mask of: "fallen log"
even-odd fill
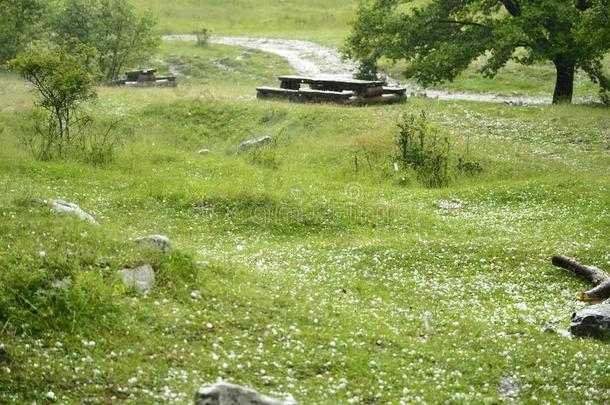
[[[553,256],[552,261],[553,265],[564,269],[569,270],[586,279],[594,285],[594,288],[581,294],[579,298],[582,301],[594,303],[603,301],[610,298],[610,275],[597,267],[584,265],[570,258],[563,256]]]

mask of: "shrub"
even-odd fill
[[[209,30],[205,28],[203,28],[198,31],[194,32],[195,37],[196,35],[197,45],[200,47],[207,47],[209,42],[210,34]]]
[[[84,107],[97,97],[95,82],[97,70],[93,62],[96,51],[84,45],[75,43],[68,43],[58,48],[53,47],[45,48],[41,46],[28,50],[9,62],[8,66],[33,85],[37,95],[36,106],[40,108],[32,114],[28,123],[24,126],[24,132],[21,137],[22,143],[29,148],[35,157],[42,160],[78,155],[88,162],[96,164],[105,163],[111,159],[119,137],[112,131],[118,122],[113,123],[106,127],[94,126],[92,118]]]
[[[397,158],[403,169],[412,169],[416,174],[418,181],[422,184],[429,187],[440,187],[445,186],[450,182],[449,167],[451,144],[448,136],[442,134],[434,127],[430,125],[423,111],[420,115],[405,114],[399,124],[399,133],[396,142],[398,153]]]
[[[96,52],[91,48],[79,44],[74,46],[64,45],[57,49],[40,47],[29,49],[8,63],[8,67],[16,72],[33,85],[38,97],[36,104],[42,111],[34,116],[34,134],[26,139],[26,143],[30,146],[37,157],[46,160],[56,156],[61,157],[65,156],[72,143],[80,137],[85,129],[90,125],[91,119],[82,109],[83,104],[97,97],[94,85],[95,71],[91,66],[90,62]]]

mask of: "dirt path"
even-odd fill
[[[284,58],[298,74],[306,76],[328,76],[344,78],[351,78],[357,66],[353,62],[342,60],[337,50],[308,41],[297,40],[238,37],[226,37],[214,36],[210,38],[210,42],[227,45],[246,47],[263,51],[278,55]],[[551,97],[504,96],[486,93],[451,92],[442,90],[428,89],[409,83],[400,83],[402,86],[406,86],[409,94],[417,94],[442,100],[460,100],[490,102],[512,104],[551,104]],[[192,35],[165,35],[164,40],[196,41],[196,37]],[[591,100],[574,100],[578,103],[589,102]],[[395,81],[391,84],[400,84],[395,79],[391,78],[387,81]]]

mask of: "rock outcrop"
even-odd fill
[[[610,300],[604,303],[590,306],[574,313],[570,325],[570,331],[573,335],[578,336],[602,338],[610,338]]]
[[[153,289],[155,285],[155,274],[153,268],[148,264],[132,269],[129,268],[121,270],[120,272],[123,282],[126,287],[132,287],[138,290],[145,292],[149,291]]]

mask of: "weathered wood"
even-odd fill
[[[352,79],[317,78],[298,76],[278,76],[281,83],[281,88],[294,89],[299,89],[301,84],[308,84],[312,90],[341,92],[344,91],[353,91],[358,95],[363,97],[370,96],[377,96],[383,94],[383,81],[368,81]]]
[[[582,294],[579,299],[586,302],[600,302],[610,298],[610,275],[597,267],[584,265],[574,260],[564,256],[554,256],[552,259],[552,263],[556,266],[564,269],[569,270],[586,279],[594,285],[594,288]]]
[[[604,301],[610,298],[610,280],[600,284],[594,288],[584,293],[578,298],[582,301],[596,303]]]
[[[597,285],[610,280],[610,275],[597,267],[584,265],[573,259],[563,256],[553,256],[552,261],[553,265],[573,272],[583,277],[595,285]]]
[[[279,88],[267,87],[259,87],[255,90],[257,90],[257,99],[266,99],[279,98],[288,99],[291,101],[298,101],[299,91],[290,89]]]
[[[348,92],[326,91],[310,90],[304,89],[299,91],[299,97],[306,101],[317,102],[325,102],[329,101],[338,102],[343,102],[348,100],[355,94],[352,92]]]
[[[304,89],[300,90],[295,90],[282,88],[264,87],[257,87],[257,98],[261,99],[278,98],[288,99],[289,101],[304,102],[336,102],[341,103],[347,101],[354,95],[353,92],[341,92],[321,91]]]
[[[385,94],[389,94],[406,95],[406,93],[407,89],[402,87],[397,88],[391,87],[383,87],[383,93]]]
[[[403,94],[403,96],[395,94],[385,94],[375,97],[355,97],[349,100],[350,105],[360,106],[382,104],[392,104],[401,102],[407,99]]]

